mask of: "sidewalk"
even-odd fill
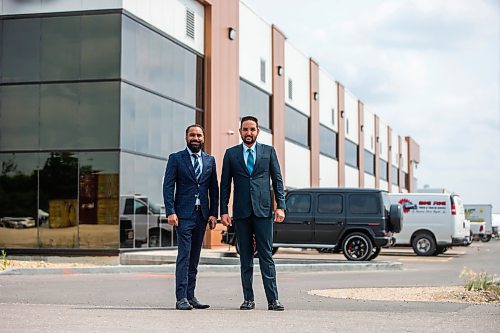
[[[48,274],[99,274],[122,273],[174,273],[177,250],[138,251],[121,253],[118,262],[116,257],[106,258],[95,257],[95,263],[87,257],[74,258],[58,257],[43,257],[47,262],[72,263],[78,263],[78,267],[62,267],[22,268],[9,268],[4,271],[0,271],[0,275],[25,275]],[[288,249],[280,249],[274,257],[277,271],[282,272],[309,272],[332,271],[401,270],[403,265],[399,262],[389,261],[354,262],[345,260],[342,255],[320,254],[314,250]],[[233,249],[220,248],[216,249],[202,249],[199,268],[199,272],[240,272],[239,259]],[[256,272],[260,271],[257,258],[254,262]],[[36,260],[36,257],[24,257],[23,260]],[[23,257],[12,257],[18,259]]]

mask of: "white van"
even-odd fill
[[[447,249],[455,245],[464,246],[470,244],[470,222],[465,218],[464,207],[461,198],[456,194],[423,193],[389,193],[391,204],[401,204],[404,217],[404,224],[401,232],[395,235],[396,239],[396,245],[412,246],[415,253],[421,256],[430,256],[444,253]]]

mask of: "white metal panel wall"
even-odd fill
[[[392,159],[391,163],[395,166],[399,167],[399,153],[400,155],[399,146],[399,136],[394,130],[392,133]]]
[[[375,185],[375,177],[372,175],[365,173],[364,178],[364,187],[367,188],[376,188]]]
[[[331,158],[321,155],[319,160],[320,164],[320,187],[338,187],[338,162]]]
[[[123,8],[148,23],[171,36],[180,42],[192,48],[203,55],[204,51],[204,7],[198,2],[194,0],[123,0]],[[195,19],[195,38],[193,39],[186,35],[186,9],[190,10],[194,13]]]
[[[273,137],[271,133],[266,132],[262,130],[261,130],[259,134],[258,139],[257,141],[264,144],[272,146],[272,141]],[[241,143],[241,139],[240,137],[240,141]]]
[[[375,133],[375,118],[373,113],[371,113],[365,106],[364,111],[364,122],[363,126],[364,140],[364,148],[374,154],[375,152],[375,146],[376,142]]]
[[[345,89],[345,120],[345,124],[346,138],[352,141],[357,144],[359,143],[358,138],[358,126],[359,122],[358,111],[358,100],[352,93]]]
[[[62,12],[88,10],[113,9],[122,8],[122,0],[81,0],[77,1],[73,0],[1,0],[0,10],[0,14],[3,15],[30,14],[35,13]]]
[[[286,166],[285,181],[286,187],[299,188],[310,187],[310,151],[298,145],[293,143],[286,140],[285,143],[285,162]]]
[[[400,193],[399,191],[399,187],[395,185],[391,184],[392,188],[392,193]]]
[[[379,122],[379,157],[385,161],[389,162],[388,159],[388,127],[384,122],[380,121]],[[394,143],[392,146],[394,147]]]
[[[345,187],[359,188],[359,173],[358,169],[353,168],[347,165],[345,167]]]
[[[242,2],[240,2],[239,43],[239,50],[240,76],[251,82],[272,95],[272,31],[271,27]],[[261,60],[265,61],[265,83],[261,79]]]
[[[389,190],[389,186],[388,182],[384,181],[385,180],[380,180],[380,187],[379,187],[380,189],[388,191]]]
[[[285,40],[285,102],[295,108],[307,115],[310,116],[310,102],[309,98],[310,84],[309,58],[304,55],[289,43]],[[289,91],[289,80],[292,80],[293,91],[292,98],[290,100]]]
[[[338,117],[337,102],[338,98],[337,89],[337,85],[334,79],[330,77],[327,73],[320,68],[319,71],[319,103],[320,123],[332,129],[336,132],[338,132]]]

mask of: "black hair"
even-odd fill
[[[245,121],[254,121],[256,123],[257,127],[258,128],[259,128],[258,119],[256,117],[252,116],[245,116],[241,118],[240,129],[242,125]]]
[[[186,129],[186,137],[188,134],[190,129],[194,127],[197,127],[201,129],[203,133],[204,137],[205,135],[205,131],[203,127],[201,125],[197,124],[191,124],[193,125],[189,125]]]

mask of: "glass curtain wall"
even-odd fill
[[[164,209],[162,186],[166,163],[170,154],[185,148],[185,128],[193,123],[203,124],[203,60],[202,56],[174,41],[162,33],[137,21],[133,17],[123,16],[122,27],[123,34],[122,53],[122,68],[120,132],[122,153],[120,155],[120,243],[122,248],[140,248],[176,246],[175,228],[167,224]]]

